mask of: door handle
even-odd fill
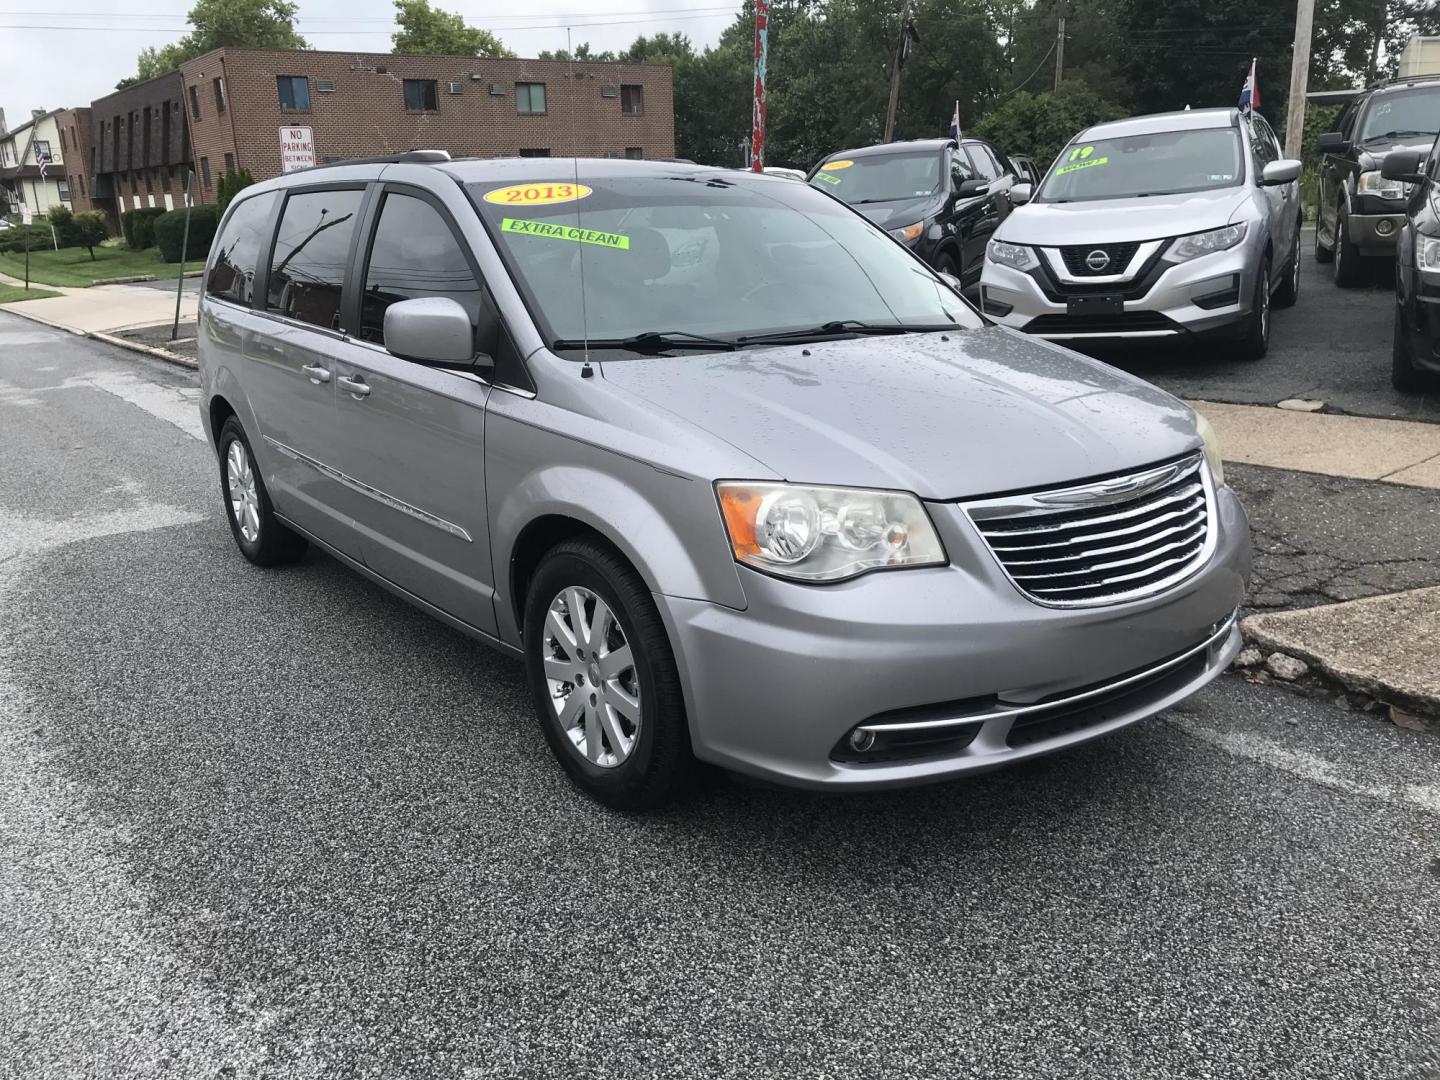
[[[317,385],[330,382],[331,378],[331,371],[319,364],[304,365],[301,370],[303,371],[312,383]]]
[[[368,396],[371,390],[370,386],[358,375],[347,375],[337,378],[337,385],[350,393],[352,397],[358,400]]]

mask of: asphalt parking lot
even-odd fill
[[[1440,1077],[1440,738],[1230,675],[1171,713],[1073,753],[942,788],[844,799],[759,789],[714,776],[692,801],[650,818],[613,815],[577,795],[554,764],[531,717],[518,666],[428,619],[319,554],[280,572],[252,568],[232,548],[189,374],[0,314],[0,914],[0,1075],[19,1077],[565,1077],[952,1076],[1000,1078]],[[1341,293],[1309,276],[1301,308],[1277,318],[1274,352],[1244,376],[1281,382],[1341,329],[1321,322],[1341,302],[1357,323],[1385,305],[1376,293]],[[1220,361],[1187,372],[1210,398],[1229,375]],[[1277,535],[1308,527],[1284,508],[1269,511]],[[1304,502],[1266,470],[1271,504]]]

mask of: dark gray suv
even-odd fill
[[[833,790],[913,784],[999,766],[1098,737],[1167,707],[1217,676],[1240,646],[1235,617],[1250,568],[1247,524],[1205,423],[1181,402],[1121,371],[986,323],[938,274],[849,207],[791,179],[664,163],[524,159],[462,162],[427,153],[295,173],[248,188],[230,206],[211,252],[198,321],[204,422],[215,445],[229,523],[241,553],[262,567],[297,559],[312,543],[449,625],[523,659],[539,726],[568,774],[592,795],[620,808],[651,807],[683,791],[696,759],[783,783]],[[382,663],[358,663],[346,678],[386,678]]]

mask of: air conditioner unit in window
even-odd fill
[[[503,84],[491,84],[489,88],[489,94],[492,96],[505,96],[507,92],[507,87]]]
[[[601,87],[601,94],[602,98],[608,98],[612,99],[619,96],[619,87],[612,85],[605,85]]]
[[[463,94],[463,83],[458,81],[450,81],[448,84],[448,90],[449,94],[454,95]]]
[[[334,79],[322,79],[316,78],[315,83],[316,91],[322,93],[333,93],[336,89],[336,85]]]

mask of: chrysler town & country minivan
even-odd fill
[[[1169,706],[1217,676],[1240,646],[1235,617],[1250,569],[1248,527],[1206,424],[1181,402],[1135,378],[1027,335],[988,325],[934,270],[843,203],[790,179],[670,163],[540,159],[452,161],[439,151],[320,167],[250,186],[230,204],[209,257],[199,317],[203,420],[215,448],[231,532],[244,557],[264,567],[298,559],[311,543],[453,627],[524,659],[536,716],[555,755],[580,788],[615,807],[647,808],[682,794],[698,760],[775,782],[825,789],[902,786],[999,766],[1097,738]]]

